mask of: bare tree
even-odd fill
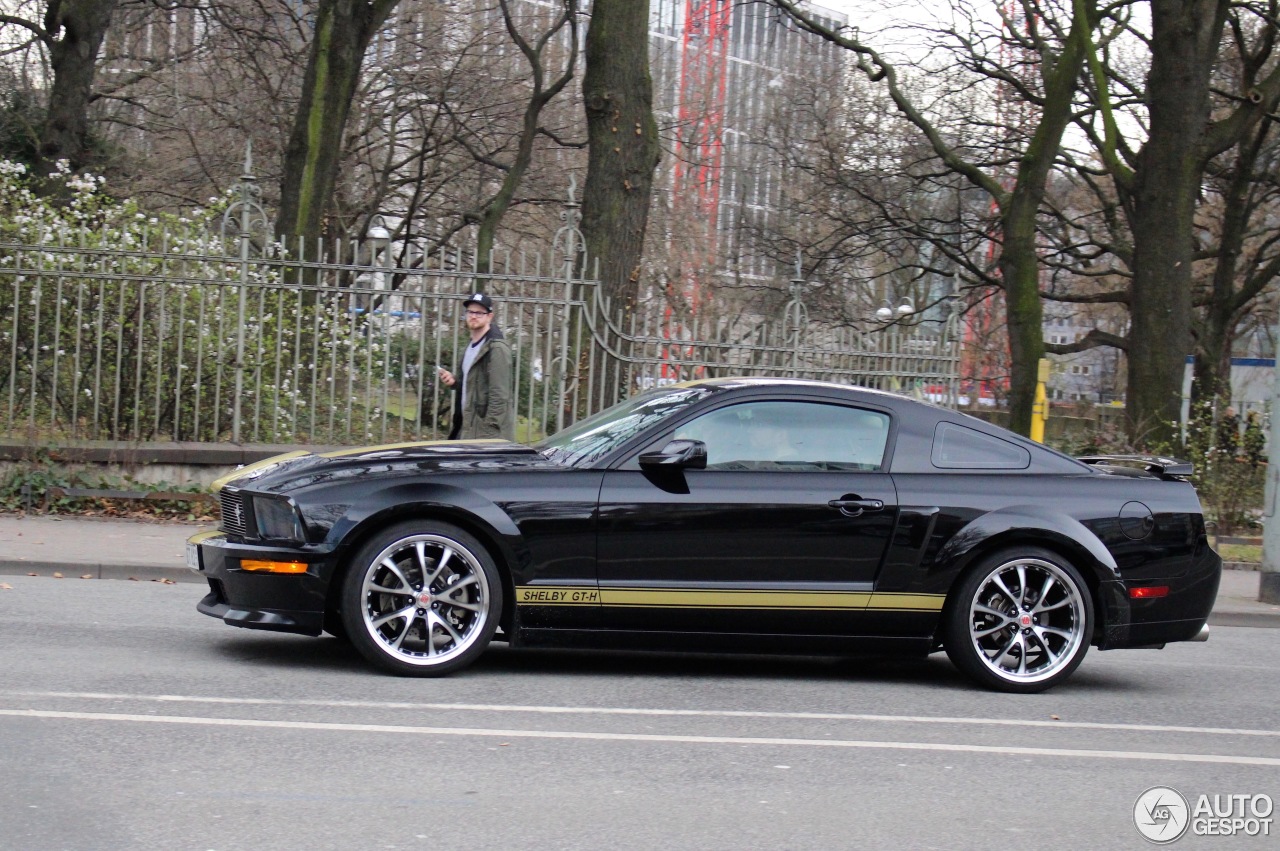
[[[501,184],[473,216],[479,225],[477,236],[477,260],[481,271],[488,271],[490,254],[495,242],[498,227],[511,206],[533,160],[535,140],[546,131],[541,122],[543,111],[574,77],[578,52],[578,15],[577,0],[561,0],[553,16],[536,28],[537,36],[526,38],[508,0],[498,0],[507,34],[527,64],[530,84],[513,157],[507,162],[492,161],[503,173]],[[547,63],[560,47],[566,48],[559,51],[559,71],[548,79]]]
[[[1001,101],[1018,103],[1018,124],[996,128],[1003,136],[1004,156],[982,160],[973,155],[978,152],[944,133],[904,86],[898,68],[850,28],[839,31],[823,26],[795,0],[772,0],[805,30],[846,48],[869,80],[883,83],[896,108],[920,132],[943,165],[989,196],[997,213],[998,283],[1005,293],[1010,353],[1010,418],[1013,429],[1029,433],[1039,360],[1044,353],[1037,245],[1037,218],[1065,130],[1070,123],[1092,34],[1100,18],[1095,2],[1075,2],[1066,11],[1053,3],[1026,0],[1018,5],[1019,16],[1006,20],[995,50],[978,34],[975,20],[968,31],[938,27],[933,33],[952,42],[963,66],[975,80],[995,82]],[[958,6],[951,11],[962,21],[967,8]]]
[[[1070,348],[1114,344],[1128,353],[1127,409],[1131,439],[1169,442],[1178,415],[1185,355],[1199,351],[1197,374],[1200,393],[1210,398],[1219,391],[1232,327],[1245,306],[1276,274],[1266,240],[1246,281],[1239,284],[1241,253],[1248,239],[1250,217],[1264,221],[1253,179],[1268,131],[1264,124],[1280,102],[1280,72],[1274,60],[1275,3],[1154,2],[1149,31],[1120,16],[1116,40],[1100,42],[1090,60],[1093,109],[1081,113],[1079,125],[1093,141],[1094,153],[1074,158],[1077,175],[1097,194],[1099,227],[1074,250],[1085,259],[1083,273],[1092,276],[1112,257],[1127,282],[1123,290],[1054,297],[1126,304],[1130,315],[1129,333],[1122,339],[1096,333]],[[1133,68],[1119,59],[1123,52],[1110,47],[1146,45],[1146,61]],[[1197,266],[1213,260],[1217,268],[1203,276],[1213,282],[1197,296]],[[1146,133],[1137,149],[1128,144],[1132,129],[1121,132],[1121,115]],[[1217,226],[1206,231],[1204,214],[1218,204]],[[1206,309],[1198,329],[1194,310],[1197,302]],[[1233,59],[1222,67],[1224,43]]]
[[[88,111],[100,48],[118,0],[50,0],[45,7],[42,22],[20,16],[0,14],[0,23],[21,27],[33,34],[48,55],[52,78],[38,147],[36,167],[41,172],[48,174],[59,160],[68,160],[74,170],[86,165],[91,150]]]

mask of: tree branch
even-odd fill
[[[975,165],[962,158],[944,140],[941,134],[915,106],[900,87],[896,69],[873,49],[863,44],[854,36],[835,32],[819,23],[806,12],[802,11],[795,0],[773,0],[774,4],[804,30],[855,54],[857,66],[871,82],[885,81],[890,96],[901,113],[923,133],[937,156],[952,170],[966,178],[972,184],[988,193],[1002,209],[1007,204],[1008,194],[998,181],[992,178]]]
[[[31,32],[42,42],[47,46],[51,47],[55,44],[56,38],[43,28],[36,24],[23,18],[4,14],[0,14],[0,24],[9,24],[25,28]]]
[[[1046,353],[1058,355],[1073,354],[1104,346],[1108,346],[1128,352],[1128,339],[1123,337],[1096,329],[1092,329],[1086,335],[1076,342],[1068,344],[1059,344],[1045,343],[1044,348]]]

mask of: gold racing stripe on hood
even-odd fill
[[[216,538],[226,538],[226,533],[219,530],[206,530],[195,533],[186,540],[186,544],[198,545],[206,541]]]
[[[257,474],[284,461],[308,455],[309,451],[303,450],[295,451],[270,457],[246,466],[239,467],[214,481],[209,487],[211,492],[216,493],[226,485],[239,479]]]
[[[442,440],[405,442],[342,449],[321,453],[321,457],[333,459],[337,458],[355,456],[370,453],[412,448],[449,445],[456,446],[465,443],[503,443],[507,442],[499,439],[482,439],[463,441]]]

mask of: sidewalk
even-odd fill
[[[215,528],[213,523],[197,524],[138,521],[68,515],[0,515],[0,575],[28,575],[52,576],[59,573],[64,578],[124,579],[204,582],[203,578],[185,567],[185,540],[199,530]]]
[[[185,540],[199,530],[214,528],[213,524],[157,523],[93,517],[34,515],[30,516],[0,515],[0,576],[36,574],[44,577],[59,574],[64,578],[163,580],[183,582],[203,582],[202,578],[185,567]],[[1209,621],[1210,625],[1280,627],[1280,606],[1258,602],[1259,572],[1251,570],[1224,569],[1219,595]]]

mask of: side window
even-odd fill
[[[1030,454],[1025,448],[1004,440],[958,424],[943,422],[936,426],[931,458],[934,467],[946,469],[996,470],[1005,469],[1026,469],[1030,464]]]
[[[888,415],[876,411],[810,402],[759,401],[730,406],[710,412],[678,428],[673,437],[703,441],[707,445],[709,470],[871,471],[880,469],[887,444],[890,420]]]

